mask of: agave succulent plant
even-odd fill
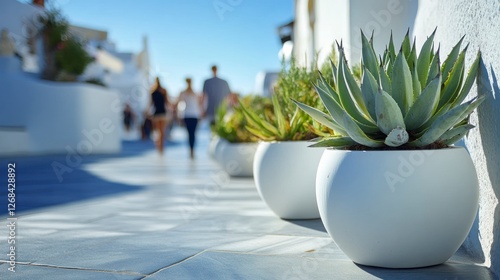
[[[479,51],[466,77],[464,63],[467,46],[461,51],[462,39],[455,45],[443,63],[440,62],[439,49],[434,53],[434,31],[424,43],[418,56],[414,41],[412,47],[407,33],[397,54],[394,45],[392,35],[383,56],[376,57],[373,45],[373,36],[369,39],[361,32],[362,45],[361,82],[357,83],[347,62],[342,44],[337,44],[339,56],[338,67],[332,66],[334,84],[330,85],[322,74],[315,85],[316,90],[329,114],[301,102],[295,101],[298,106],[318,121],[334,130],[336,135],[324,138],[311,146],[319,147],[377,149],[426,149],[447,147],[464,137],[473,126],[469,122],[469,116],[484,99],[483,95],[463,103],[475,80],[481,56]]]
[[[317,95],[313,86],[313,82],[318,78],[318,71],[308,71],[306,67],[298,66],[292,57],[289,68],[284,64],[277,80],[273,96],[271,98],[272,105],[271,110],[265,110],[265,114],[258,115],[258,108],[242,106],[242,110],[248,123],[246,129],[261,140],[268,141],[295,141],[308,140],[322,136],[328,136],[331,132],[328,128],[312,120],[312,118],[293,103],[292,99],[296,100],[306,105],[322,109],[321,99]],[[330,63],[323,65],[322,69],[329,69]],[[317,65],[315,60],[311,65]],[[334,53],[330,56],[335,59]]]

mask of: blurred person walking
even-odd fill
[[[126,103],[123,112],[123,121],[126,132],[129,132],[132,125],[134,121],[135,117],[135,115],[131,107],[128,103]]]
[[[225,99],[231,94],[230,89],[228,84],[226,80],[217,77],[217,66],[213,65],[211,68],[213,74],[212,78],[205,80],[203,87],[202,102],[203,106],[205,106],[205,109],[203,113],[203,117],[206,117],[209,121],[211,125],[214,125],[215,115],[217,108],[222,102]]]
[[[155,85],[152,90],[151,94],[151,98],[150,107],[153,106],[153,114],[152,118],[153,128],[157,134],[157,138],[155,142],[157,149],[160,154],[163,154],[163,147],[165,139],[165,132],[167,125],[167,110],[169,103],[167,90],[161,86],[159,78],[157,76]]]
[[[178,108],[181,115],[180,117],[183,121],[185,126],[188,133],[188,139],[190,151],[190,158],[194,160],[195,134],[196,130],[201,113],[201,100],[200,96],[195,93],[192,88],[192,82],[191,78],[186,78],[187,88],[181,92],[176,103]]]

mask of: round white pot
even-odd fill
[[[228,142],[228,141],[222,138],[217,137],[218,139],[214,145],[214,158],[216,162],[220,164],[222,160],[222,154],[223,148]]]
[[[220,141],[221,143],[219,164],[221,165],[225,172],[231,176],[238,177],[253,177],[253,161],[255,152],[257,148],[258,143],[232,143],[225,141]]]
[[[312,143],[305,141],[290,141],[286,142],[261,142],[256,150],[254,161],[254,179],[260,196],[270,209],[279,217],[285,219],[315,219],[320,218],[316,198],[316,190],[315,183],[317,168],[324,149],[318,148],[307,148]]]
[[[215,135],[211,137],[208,148],[208,153],[210,157],[210,158],[215,159],[216,152],[216,148],[218,144],[220,141],[220,137],[216,135]]]
[[[439,150],[401,151],[343,151],[327,149],[324,153],[319,164],[316,183],[318,204],[322,220],[328,232],[342,251],[355,262],[365,265],[394,268],[407,268],[429,266],[443,263],[454,254],[464,241],[472,225],[478,209],[478,180],[472,160],[464,148],[457,147]]]

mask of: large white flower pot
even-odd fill
[[[342,151],[329,149],[324,152],[318,168],[317,179],[317,199],[322,220],[328,232],[342,251],[355,262],[365,265],[394,268],[407,268],[428,266],[443,263],[454,254],[464,241],[473,223],[478,207],[478,180],[472,160],[464,148],[457,147],[439,150],[403,151]]]
[[[238,177],[253,177],[253,161],[255,152],[257,148],[258,143],[231,143],[224,140],[221,144],[220,151],[220,158],[218,158],[218,161],[226,173],[227,173],[231,176]]]
[[[290,141],[288,142],[261,142],[256,150],[254,161],[254,179],[260,196],[270,209],[279,217],[285,219],[315,219],[320,218],[316,198],[315,181],[318,164],[324,150],[320,148],[307,148],[312,143],[305,141]]]
[[[222,160],[222,154],[223,148],[228,142],[228,141],[222,138],[218,138],[218,139],[214,145],[214,158],[216,162],[220,164]]]
[[[208,148],[208,153],[210,157],[210,158],[215,159],[216,152],[216,148],[220,141],[220,137],[216,135],[215,135],[211,137]]]

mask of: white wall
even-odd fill
[[[471,122],[477,126],[470,134],[466,140],[466,144],[474,161],[480,182],[480,208],[476,226],[471,232],[464,246],[477,258],[484,261],[496,274],[500,276],[500,208],[499,204],[500,190],[500,91],[497,78],[500,73],[500,1],[484,0],[471,1],[465,0],[442,0],[438,1],[420,0],[414,33],[420,43],[438,26],[435,41],[441,45],[441,56],[443,60],[457,41],[465,34],[465,43],[470,43],[466,60],[467,68],[471,65],[476,53],[480,48],[483,55],[485,66],[489,76],[486,86],[493,90],[488,94],[487,99],[472,116]],[[477,89],[473,88],[469,96],[471,98],[477,94]]]
[[[35,6],[21,3],[16,0],[0,0],[0,29],[7,28],[11,33],[16,41],[21,41],[27,38],[30,26],[30,22],[35,22],[39,14],[43,13],[43,9]]]
[[[44,12],[43,8],[18,2],[17,0],[0,0],[0,30],[6,28],[10,33],[11,38],[15,41],[17,52],[24,57],[25,61],[23,66],[26,71],[38,72],[39,68],[38,66],[39,62],[36,56],[32,55],[27,44],[27,40],[31,33],[35,33],[37,29],[34,24],[38,21],[38,17]]]
[[[295,0],[295,19],[294,23],[293,44],[293,54],[296,60],[297,64],[303,66],[310,67],[311,62],[314,57],[314,52],[312,48],[312,43],[313,37],[309,19],[308,2],[310,0]]]
[[[418,1],[410,0],[373,0],[369,1],[359,0],[350,0],[350,45],[346,46],[346,52],[353,63],[359,63],[361,56],[361,41],[360,28],[368,38],[373,32],[374,36],[374,47],[376,54],[382,54],[388,44],[391,32],[393,33],[395,45],[399,45],[407,31],[407,29],[413,26],[418,6]]]
[[[53,82],[41,80],[37,77],[21,72],[20,63],[15,57],[0,57],[0,155],[21,154],[35,154],[58,153],[64,154],[77,153],[83,155],[91,153],[110,153],[119,152],[121,147],[120,135],[121,117],[120,99],[118,93],[112,90],[90,84]]]
[[[349,0],[339,0],[335,1],[327,0],[317,0],[315,6],[316,20],[314,34],[315,45],[318,52],[318,63],[321,65],[329,55],[333,46],[336,41],[350,42],[350,29],[349,27],[350,15],[349,11],[350,7]]]
[[[300,54],[307,53],[313,54],[319,50],[319,63],[323,62],[330,52],[332,44],[336,41],[343,43],[348,60],[354,64],[360,63],[361,54],[361,45],[360,28],[369,37],[374,31],[374,46],[377,54],[382,54],[389,40],[392,30],[396,44],[401,42],[408,28],[413,26],[419,1],[409,0],[318,0],[314,1],[315,20],[314,37],[311,37],[311,31],[308,27],[309,17],[307,10],[308,0],[296,0],[296,6],[294,32],[294,55],[299,55],[298,60],[301,61]],[[313,46],[310,40],[314,41],[315,52],[308,49]]]

